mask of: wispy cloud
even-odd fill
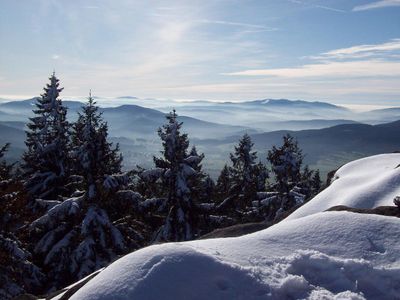
[[[346,13],[347,11],[340,9],[326,6],[322,5],[313,5],[313,7],[322,9],[335,12]]]
[[[293,78],[320,77],[365,77],[388,76],[400,76],[400,62],[392,62],[376,60],[366,60],[364,61],[336,62],[330,62],[315,64],[307,64],[302,66],[291,68],[262,69],[252,70],[247,70],[229,73],[225,73],[224,75],[238,76],[271,76]]]
[[[311,78],[323,80],[336,79],[365,78],[377,78],[382,77],[396,79],[398,80],[400,75],[400,60],[393,55],[399,54],[400,48],[400,39],[398,38],[379,44],[374,44],[358,45],[350,47],[331,50],[315,56],[307,57],[312,61],[298,66],[286,68],[274,68],[252,69],[243,70],[235,72],[223,73],[222,75],[246,77],[271,77],[291,79],[304,79]]]
[[[289,2],[305,6],[306,7],[316,8],[330,11],[342,13],[346,13],[347,11],[340,9],[328,6],[315,4],[313,3],[308,3],[304,1],[296,0],[289,0]]]
[[[344,48],[337,49],[326,52],[318,56],[313,56],[310,58],[317,59],[342,59],[361,58],[374,56],[381,55],[385,55],[389,52],[400,51],[400,38],[396,38],[384,43],[378,44],[374,44],[360,45]]]
[[[400,76],[400,61],[397,56],[400,50],[400,39],[396,38],[384,43],[378,44],[374,44],[358,45],[350,47],[331,50],[315,56],[307,57],[312,60],[308,63],[293,67],[287,68],[274,68],[252,69],[243,70],[235,72],[223,73],[223,75],[236,76],[248,76],[246,77],[262,76],[286,78],[319,78],[323,80],[330,78],[351,78],[382,77],[382,76],[395,78]]]
[[[234,82],[226,83],[203,84],[193,85],[170,86],[163,89],[164,95],[184,94],[193,95],[198,98],[222,99],[231,100],[256,99],[263,97],[279,98],[280,97],[297,98],[314,99],[318,100],[325,99],[330,99],[335,100],[343,98],[348,100],[350,98],[360,100],[360,103],[366,103],[366,97],[375,97],[374,104],[380,104],[376,99],[380,99],[387,98],[391,99],[396,98],[400,92],[400,88],[397,84],[397,78],[384,78],[380,79],[372,78],[340,78],[334,79],[320,78],[285,78],[271,77],[265,78],[261,77],[251,78],[247,77]],[[246,94],[246,98],[242,97]]]
[[[248,23],[236,22],[220,20],[215,20],[201,19],[203,20],[199,20],[196,22],[207,24],[213,24],[220,25],[235,26],[244,27],[256,29],[266,30],[273,31],[277,30],[277,28],[268,27],[264,25],[254,24]]]
[[[376,9],[390,7],[400,6],[400,0],[383,0],[381,1],[377,1],[362,5],[355,6],[352,10],[355,11],[362,11]]]

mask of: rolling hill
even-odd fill
[[[6,143],[10,143],[10,150],[6,153],[5,157],[10,161],[18,161],[24,151],[25,147],[24,141],[26,136],[24,130],[16,128],[12,126],[8,126],[6,122],[0,122],[0,147]]]
[[[346,124],[320,129],[293,131],[283,130],[251,135],[260,159],[265,160],[267,151],[274,145],[281,145],[283,135],[290,134],[298,140],[300,147],[305,155],[305,163],[309,164],[314,169],[318,168],[324,176],[329,172],[352,160],[371,155],[391,152],[400,151],[400,121],[377,125],[357,124]],[[199,145],[201,150],[207,150],[205,154],[209,154],[217,161],[226,160],[239,138],[238,136],[233,136],[222,140],[211,139],[193,142]]]
[[[102,108],[103,115],[105,119],[109,124],[110,134],[114,136],[122,136],[130,138],[145,137],[157,138],[157,129],[165,123],[165,116],[166,114],[157,110],[134,105],[122,105],[122,106],[106,108]],[[178,119],[185,124],[184,129],[190,136],[201,139],[209,137],[211,131],[216,138],[225,137],[229,135],[241,134],[247,131],[251,132],[255,132],[255,130],[241,126],[224,125],[213,122],[209,122],[185,116],[179,116]]]
[[[217,119],[226,124],[233,124],[258,128],[264,131],[270,131],[278,129],[283,129],[278,127],[282,122],[291,121],[306,121],[314,119],[331,120],[350,120],[354,117],[356,117],[354,113],[343,107],[324,102],[314,102],[298,100],[277,99],[265,99],[261,100],[238,102],[223,102],[197,101],[182,103],[176,108],[182,113],[202,120],[211,121]],[[165,111],[170,110],[172,106],[160,107],[160,110]],[[303,127],[308,125],[307,129],[314,128],[312,123],[304,123]],[[295,129],[295,127],[290,127],[290,129]],[[335,123],[339,125],[344,123]]]

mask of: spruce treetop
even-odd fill
[[[26,187],[30,195],[34,198],[36,197],[55,198],[62,194],[64,189],[64,180],[68,175],[69,128],[69,124],[66,119],[67,109],[63,104],[59,96],[60,92],[64,89],[59,87],[59,81],[54,72],[49,79],[50,83],[46,84],[44,91],[40,98],[36,98],[34,113],[34,117],[30,118],[30,122],[27,124],[28,130],[26,131],[27,137],[25,142],[27,149],[23,156],[23,164],[24,176],[26,179]]]
[[[250,166],[254,164],[256,159],[257,159],[257,153],[256,151],[252,151],[254,144],[251,140],[250,136],[247,133],[243,135],[243,136],[239,141],[239,142],[238,146],[235,146],[235,150],[233,154],[231,152],[230,157],[234,168],[235,168],[243,170],[247,170]]]
[[[158,130],[158,134],[162,141],[163,150],[160,152],[163,154],[163,158],[154,158],[155,163],[157,167],[164,168],[176,165],[187,157],[187,150],[189,146],[189,142],[187,134],[182,134],[180,130],[183,123],[177,121],[177,115],[175,109],[166,116],[167,122]]]
[[[78,119],[73,127],[72,142],[74,148],[75,168],[76,175],[81,175],[85,177],[86,184],[89,189],[89,198],[96,196],[95,186],[96,182],[103,179],[104,176],[121,172],[122,157],[119,153],[119,145],[113,148],[112,143],[107,141],[108,135],[108,124],[102,119],[102,115],[90,91],[87,103],[82,107],[82,111],[78,115]]]

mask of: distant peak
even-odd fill
[[[133,96],[119,96],[121,97],[117,97],[117,99],[139,99],[137,97]]]
[[[250,101],[246,103],[258,104],[256,105],[277,106],[293,106],[310,107],[331,108],[342,109],[346,109],[344,108],[327,102],[315,101],[298,100],[280,99],[264,99],[260,100]]]

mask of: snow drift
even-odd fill
[[[392,154],[385,154],[373,156],[357,160],[349,163],[340,168],[334,175],[333,181],[329,187],[320,193],[310,201],[291,214],[286,220],[289,220],[298,218],[326,210],[333,206],[340,205],[344,205],[356,208],[373,208],[379,206],[387,205],[392,206],[394,197],[400,195],[400,154],[394,153]]]
[[[291,221],[283,222],[260,232],[238,238],[207,240],[151,246],[130,254],[113,263],[77,292],[71,299],[305,299],[392,299],[400,297],[400,245],[397,239],[400,234],[400,220],[396,218],[371,215],[364,215],[345,212],[325,212]]]
[[[237,238],[213,239],[151,246],[132,253],[118,260],[106,268],[74,294],[71,299],[260,299],[400,299],[400,218],[359,214],[348,212],[320,212],[332,206],[342,204],[355,207],[372,207],[380,205],[389,205],[400,190],[400,170],[396,168],[400,160],[400,153],[376,156],[356,161],[341,168],[336,174],[336,179],[330,187],[308,203],[293,217],[262,231]]]

